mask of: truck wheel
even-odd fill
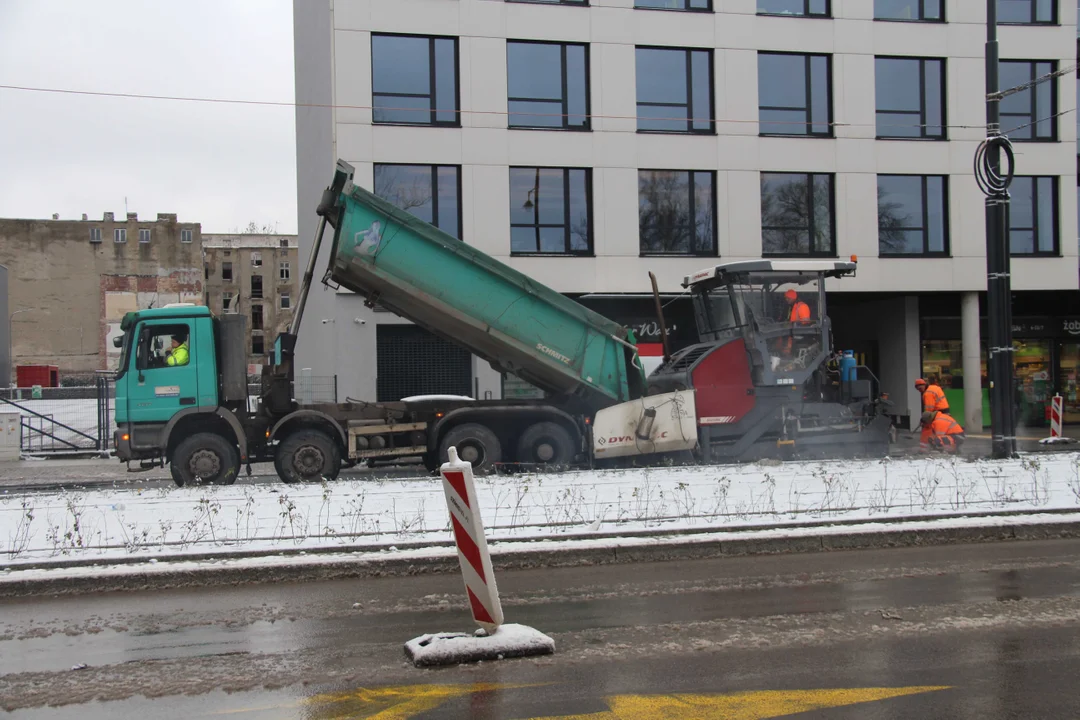
[[[241,464],[238,447],[219,435],[211,433],[198,433],[185,439],[177,446],[170,463],[170,471],[176,486],[181,487],[200,483],[227,485],[233,484],[239,475]]]
[[[471,463],[475,474],[488,474],[494,471],[496,466],[502,459],[501,445],[496,435],[489,429],[483,425],[475,423],[468,423],[456,427],[448,431],[440,444],[440,458],[445,463],[448,458],[448,450],[451,446],[456,447],[459,459]]]
[[[280,478],[287,483],[318,481],[324,478],[331,480],[336,479],[340,471],[341,461],[340,451],[336,442],[321,430],[305,429],[290,434],[279,444],[275,458],[275,468]]]
[[[517,462],[550,466],[566,466],[572,462],[574,453],[573,441],[569,432],[562,426],[554,422],[541,422],[528,427],[519,439],[517,447]]]

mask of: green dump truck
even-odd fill
[[[318,211],[321,220],[290,329],[275,340],[271,364],[264,366],[257,402],[250,402],[246,380],[245,317],[238,315],[213,316],[207,308],[189,305],[131,312],[123,320],[116,398],[116,449],[121,461],[139,461],[142,468],[169,465],[175,483],[232,483],[244,465],[272,460],[281,479],[287,482],[336,477],[342,465],[398,457],[421,457],[431,470],[444,460],[451,445],[482,473],[502,464],[567,465],[591,458],[589,424],[599,410],[644,397],[646,385],[633,333],[353,184],[353,167],[339,161],[333,183],[324,192]],[[370,305],[379,305],[465,348],[502,372],[511,373],[545,391],[544,400],[484,400],[438,396],[401,402],[298,405],[293,395],[294,351],[326,224],[334,228],[331,261],[322,280],[364,295]]]

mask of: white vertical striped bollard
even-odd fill
[[[1063,398],[1060,394],[1052,396],[1051,403],[1050,422],[1051,438],[1057,438],[1062,437]]]
[[[450,514],[462,574],[473,618],[489,634],[494,633],[503,622],[503,615],[476,495],[472,465],[459,459],[455,448],[451,446],[448,452],[448,462],[441,466],[444,492]]]

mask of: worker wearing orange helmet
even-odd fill
[[[942,388],[935,383],[929,383],[926,379],[920,378],[915,381],[915,387],[919,391],[922,403],[922,412],[934,412],[949,413],[949,404]]]
[[[811,320],[811,312],[809,306],[804,302],[798,299],[798,295],[794,289],[788,289],[785,293],[785,298],[790,307],[789,323],[797,324],[810,324]]]
[[[956,420],[949,415],[938,411],[927,411],[922,413],[921,420],[922,431],[920,439],[920,452],[927,452],[933,450],[941,451],[951,454],[957,454],[965,439],[964,430]]]
[[[804,302],[798,299],[798,295],[794,289],[789,289],[783,294],[790,308],[789,315],[789,321],[793,328],[798,325],[809,325],[811,322],[811,312],[809,306]],[[786,355],[791,355],[793,350],[793,336],[789,336],[786,340],[782,342],[781,348]]]

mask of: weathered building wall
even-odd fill
[[[239,312],[247,317],[247,344],[250,366],[263,365],[277,335],[288,328],[297,298],[299,283],[298,252],[296,236],[250,234],[228,235],[206,234],[204,238],[203,251],[205,266],[205,288],[208,306],[216,315],[224,312],[226,293],[230,296],[229,312]],[[261,297],[252,297],[252,276],[259,276],[262,280]],[[254,328],[252,308],[260,308],[262,315],[261,329]],[[227,262],[231,268],[231,280],[223,277]],[[254,264],[255,256],[259,259],[259,265]],[[258,353],[260,339],[262,349]]]
[[[0,219],[0,263],[9,266],[9,311],[25,310],[12,318],[12,365],[29,364],[53,364],[59,366],[62,376],[84,375],[115,366],[117,356],[110,343],[124,311],[176,302],[202,302],[202,237],[199,223],[179,223],[175,214],[159,214],[155,221],[139,221],[135,212],[120,220],[106,212],[101,220],[42,220]]]

